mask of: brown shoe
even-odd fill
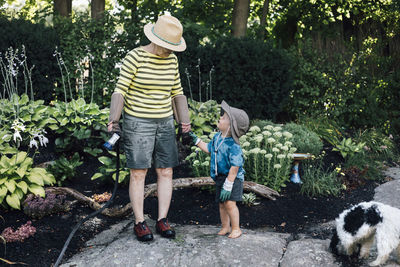
[[[168,218],[164,218],[157,221],[156,226],[156,232],[160,234],[161,234],[162,237],[169,238],[175,238],[175,232],[171,227],[168,222]]]
[[[134,232],[137,237],[138,240],[141,241],[145,242],[153,240],[153,235],[150,229],[147,225],[145,221],[141,222],[140,222],[134,226]]]

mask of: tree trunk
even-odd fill
[[[94,19],[100,19],[104,16],[105,6],[105,0],[92,0],[91,3],[91,17]]]
[[[92,209],[96,210],[100,209],[102,205],[96,202],[91,198],[86,196],[79,192],[73,189],[65,187],[50,187],[46,188],[46,192],[50,193],[61,194],[68,194],[76,199],[80,202],[88,204]],[[194,178],[182,178],[173,180],[173,188],[179,188],[198,187],[211,185],[215,184],[213,180],[209,177],[198,177]],[[278,192],[263,185],[248,181],[244,181],[244,191],[249,191],[269,199],[274,200],[276,196],[280,196]],[[116,207],[114,208],[107,208],[102,211],[101,214],[112,217],[118,217],[126,215],[132,210],[130,202],[121,208]],[[145,186],[144,191],[144,198],[155,195],[157,191],[157,184],[153,183]]]
[[[246,36],[247,25],[248,15],[249,17],[250,0],[235,0],[234,5],[233,15],[232,22],[232,36],[237,38]]]
[[[264,38],[266,34],[266,30],[265,28],[267,24],[266,22],[268,14],[269,14],[269,0],[264,0],[264,1],[261,18],[260,21],[260,29],[261,27],[260,33],[260,37]]]
[[[72,11],[72,0],[54,0],[53,8],[54,14],[60,15],[65,17],[69,17]]]

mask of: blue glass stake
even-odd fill
[[[296,183],[302,183],[302,182],[299,175],[299,161],[295,161],[293,166],[292,169],[292,173],[290,179],[291,182]]]

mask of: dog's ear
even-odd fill
[[[330,249],[334,254],[339,255],[338,249],[337,246],[339,242],[339,237],[338,237],[336,229],[333,230],[333,235],[331,239],[330,245]]]
[[[371,207],[366,210],[365,215],[365,220],[369,225],[374,226],[379,223],[383,220],[379,211],[377,207],[377,205],[372,205]]]

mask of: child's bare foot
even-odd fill
[[[242,235],[242,231],[239,229],[235,229],[237,230],[232,230],[232,231],[228,237],[230,238],[234,238],[232,239],[240,237]]]
[[[218,235],[223,236],[229,233],[230,232],[230,228],[222,228],[218,233]]]

